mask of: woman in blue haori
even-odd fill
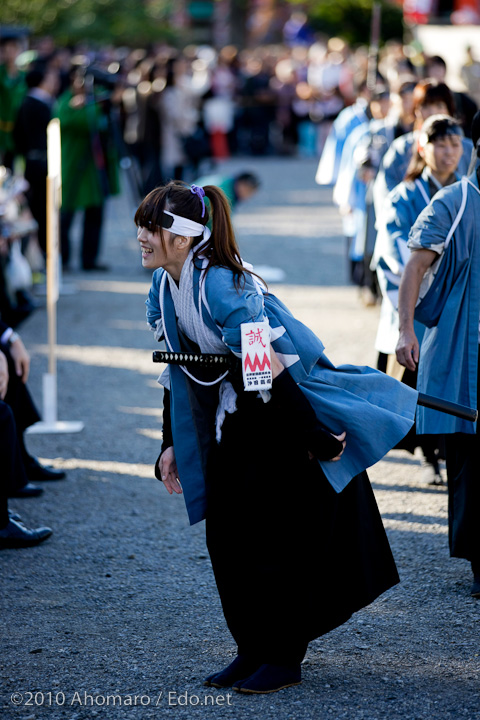
[[[435,115],[428,118],[424,123],[405,178],[387,197],[382,215],[378,220],[378,234],[375,249],[374,263],[383,297],[380,319],[375,346],[379,353],[378,367],[397,377],[411,386],[416,387],[417,376],[408,369],[399,368],[395,361],[395,349],[398,339],[398,290],[405,265],[410,255],[407,245],[409,233],[418,216],[440,189],[460,179],[456,170],[463,152],[462,140],[463,132],[458,122],[447,115]],[[399,446],[412,452],[418,445],[422,448],[424,455],[425,480],[432,484],[443,484],[438,462],[439,450],[439,441],[435,436],[427,435],[417,437],[414,427]],[[425,329],[420,323],[416,323],[415,330],[420,342]]]
[[[385,154],[375,182],[373,191],[376,214],[380,216],[386,197],[397,185],[403,181],[419,136],[424,121],[433,114],[447,114],[454,118],[455,110],[454,98],[446,84],[430,79],[419,81],[414,90],[413,99],[414,113],[415,117],[414,130],[395,139]],[[472,142],[467,138],[462,138],[463,154],[459,164],[460,175],[466,173],[468,168],[472,149]]]
[[[155,473],[170,493],[183,491],[191,524],[205,519],[207,544],[227,624],[238,646],[238,655],[227,668],[208,677],[205,684],[251,693],[268,693],[301,682],[301,663],[310,641],[343,623],[399,580],[365,468],[375,462],[407,433],[414,419],[416,392],[375,370],[350,366],[335,368],[325,356],[321,341],[286,309],[240,259],[225,195],[215,186],[198,187],[172,183],[153,191],[143,200],[135,216],[144,267],[155,270],[147,304],[147,319],[158,339],[165,339],[166,350],[241,355],[241,324],[268,320],[272,353],[273,387],[268,393],[245,392],[240,371],[219,372],[171,364],[160,379],[164,387],[164,440]],[[212,212],[212,232],[206,227],[209,217],[204,195]]]
[[[408,244],[412,254],[406,266],[399,293],[399,321],[400,333],[397,349],[397,360],[413,372],[418,364],[418,390],[472,407],[478,406],[479,321],[480,309],[480,248],[478,222],[480,210],[479,170],[478,166],[471,175],[437,193],[430,205],[419,216],[411,231]],[[446,455],[449,497],[449,543],[451,556],[465,558],[471,562],[474,578],[471,595],[480,599],[480,452],[478,424],[419,407],[417,418],[418,433],[446,433]],[[419,344],[415,335],[413,323],[414,317],[426,326],[419,359]],[[472,140],[478,153],[480,134],[480,113],[476,113],[472,127]]]

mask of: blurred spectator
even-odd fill
[[[28,72],[26,76],[26,83],[29,90],[21,105],[17,115],[14,131],[15,152],[25,157],[25,178],[29,185],[26,195],[31,212],[38,225],[38,240],[42,251],[46,256],[46,210],[47,146],[47,126],[51,119],[53,104],[59,88],[59,75],[57,70],[44,63],[36,63]]]
[[[471,129],[473,118],[478,108],[476,102],[463,92],[452,91],[455,107],[454,116],[459,120],[466,137],[471,137]],[[440,83],[444,83],[446,79],[447,69],[445,60],[439,56],[426,57],[425,71],[428,78],[432,78],[436,80]]]
[[[271,125],[275,117],[277,99],[271,83],[272,73],[270,71],[268,59],[254,53],[249,53],[246,57],[244,81],[240,90],[239,98],[241,121],[241,150],[249,154],[258,155],[270,154],[272,148],[271,141]]]
[[[200,158],[193,156],[193,151],[200,149],[200,143],[205,141],[201,133],[194,135],[199,125],[199,114],[197,106],[197,98],[193,90],[188,73],[188,64],[185,58],[180,55],[168,60],[166,70],[166,86],[160,97],[161,119],[161,148],[164,180],[183,179],[187,167],[192,159],[194,166],[198,164]],[[192,143],[190,158],[187,149]]]
[[[136,158],[139,165],[139,195],[144,196],[162,182],[161,103],[161,95],[165,88],[166,82],[166,67],[164,62],[154,60],[152,57],[146,57],[132,70],[127,74],[127,86],[122,93],[122,107],[124,127],[124,138],[127,150]]]
[[[65,269],[69,267],[70,257],[70,230],[76,210],[84,212],[81,254],[82,269],[87,271],[108,270],[107,266],[98,263],[105,201],[109,195],[119,193],[117,153],[114,143],[115,135],[111,128],[110,108],[113,97],[111,88],[106,88],[96,82],[92,70],[77,67],[72,74],[71,88],[61,95],[55,108],[55,112],[61,123],[62,163],[62,196],[61,229],[62,261]]]
[[[470,95],[476,104],[480,107],[480,63],[475,55],[472,47],[468,46],[466,49],[466,59],[461,68],[461,77],[467,89],[468,94]]]
[[[25,82],[25,73],[20,70],[16,62],[22,48],[21,40],[24,35],[24,31],[2,29],[0,40],[0,164],[12,169],[14,156],[13,129],[18,110],[27,91],[27,86]]]
[[[28,185],[22,176],[14,176],[5,166],[0,166],[0,317],[12,327],[16,327],[36,308],[29,294],[32,284],[32,270],[30,264],[22,253],[22,246],[28,248],[31,237],[37,232],[37,225],[26,205],[25,195]]]
[[[314,33],[312,29],[309,25],[307,15],[302,11],[294,11],[284,25],[283,34],[284,40],[286,44],[291,46],[302,45],[311,45],[314,40]]]
[[[203,114],[205,127],[209,134],[213,158],[227,158],[236,145],[231,143],[235,120],[235,104],[237,85],[237,76],[234,70],[234,61],[236,57],[236,48],[226,47],[219,52],[217,61],[211,72],[211,90],[208,98],[204,98],[203,107]]]

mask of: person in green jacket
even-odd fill
[[[0,66],[0,163],[12,170],[14,155],[14,143],[12,133],[19,108],[27,92],[27,86],[25,80],[25,73],[19,69],[16,63],[17,58],[21,51],[21,37],[14,33],[5,34],[5,31],[0,38],[1,61]]]
[[[118,169],[116,151],[112,141],[113,134],[110,125],[110,95],[89,86],[89,77],[77,69],[73,74],[72,86],[59,97],[54,114],[59,118],[61,130],[62,180],[61,240],[62,250],[62,261],[64,268],[68,268],[70,257],[70,229],[76,210],[84,211],[81,257],[82,269],[89,271],[97,270],[106,271],[107,267],[97,262],[100,250],[102,225],[105,201],[108,196],[119,192]]]

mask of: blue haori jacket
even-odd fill
[[[398,292],[404,269],[410,255],[408,244],[409,233],[421,211],[430,203],[429,171],[426,167],[419,178],[414,181],[402,181],[386,198],[382,213],[378,220],[378,232],[373,261],[375,265],[384,303],[388,301],[390,312],[382,307],[382,320],[377,337],[376,348],[381,349],[383,334],[385,344],[393,344],[387,352],[394,352],[398,339]],[[416,321],[415,330],[418,340],[422,341],[425,327]],[[456,174],[458,181],[460,176]]]
[[[346,430],[348,443],[340,462],[319,461],[328,480],[337,492],[342,491],[353,477],[379,460],[404,437],[414,422],[417,392],[382,373],[368,367],[343,366],[336,368],[325,355],[323,345],[313,332],[295,318],[274,295],[265,293],[250,275],[246,275],[245,284],[238,290],[234,287],[232,271],[221,267],[213,267],[203,276],[200,267],[194,270],[193,301],[201,312],[204,322],[225,342],[225,352],[241,353],[240,327],[241,323],[269,319],[273,348],[307,397],[323,426],[336,435]],[[177,463],[191,525],[205,518],[206,503],[205,490],[205,459],[209,443],[215,442],[214,436],[206,440],[200,431],[198,409],[192,395],[190,382],[179,366],[170,365],[171,410],[172,428]],[[152,286],[147,301],[147,321],[158,332],[160,320],[169,340],[168,350],[181,351],[174,307],[167,282],[163,283],[163,299],[159,298],[163,269],[154,272]]]
[[[460,181],[439,191],[430,204],[419,216],[411,231],[408,245],[412,250],[427,249],[437,252],[439,257],[425,277],[420,290],[420,297],[414,316],[427,327],[421,347],[417,387],[419,391],[472,407],[477,405],[477,369],[479,341],[480,287],[480,247],[477,236],[480,213],[480,192],[476,172]],[[417,433],[475,433],[477,424],[419,406],[417,414]]]
[[[354,130],[357,125],[368,121],[367,112],[367,104],[366,100],[362,98],[358,98],[354,104],[343,109],[334,121],[326,140],[319,163],[315,179],[318,185],[333,185],[337,182],[344,145],[349,134]]]

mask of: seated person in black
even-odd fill
[[[7,494],[11,497],[23,497],[41,495],[42,489],[34,485],[30,481],[45,480],[58,480],[65,477],[65,472],[42,466],[37,459],[29,454],[25,446],[23,434],[28,427],[41,419],[26,385],[29,372],[30,358],[19,335],[0,320],[0,396],[11,409],[15,420],[16,432],[23,472],[18,472],[12,477],[7,485]]]

